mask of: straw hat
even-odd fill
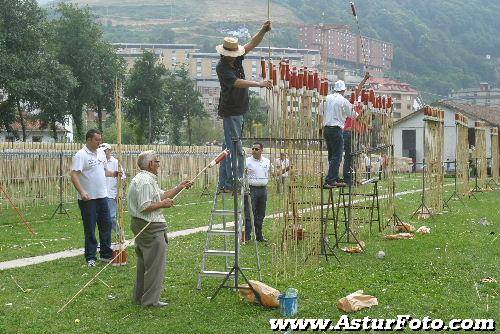
[[[245,50],[244,47],[238,44],[238,39],[234,37],[225,37],[222,45],[216,45],[216,49],[219,54],[223,56],[233,57],[237,57],[241,56],[245,54]]]

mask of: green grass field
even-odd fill
[[[392,318],[402,313],[421,318],[427,316],[447,321],[453,318],[492,318],[498,321],[500,290],[497,283],[480,283],[481,278],[489,277],[500,278],[499,262],[500,202],[499,191],[476,194],[477,199],[464,199],[466,207],[458,202],[451,202],[451,210],[425,221],[410,220],[409,215],[419,205],[420,193],[410,194],[397,199],[398,213],[403,220],[418,226],[425,225],[431,227],[431,235],[416,236],[413,240],[386,241],[379,233],[370,236],[361,230],[361,235],[368,245],[364,254],[339,254],[341,264],[321,258],[304,264],[295,276],[275,279],[273,275],[271,247],[259,245],[263,269],[263,281],[282,291],[291,286],[299,290],[299,318],[339,318],[342,313],[336,308],[337,300],[359,289],[378,298],[380,305],[355,313],[352,317]],[[201,291],[196,290],[197,275],[205,239],[203,232],[170,240],[164,297],[171,304],[163,309],[145,309],[132,304],[130,299],[135,273],[135,257],[133,246],[129,250],[129,265],[122,267],[110,267],[60,314],[56,311],[89,280],[103,265],[89,269],[81,257],[63,259],[23,268],[0,271],[0,333],[141,333],[270,333],[268,319],[281,317],[279,312],[250,304],[226,288],[212,301],[208,298],[220,283],[220,279],[205,279]],[[83,235],[80,220],[76,206],[71,205],[72,220],[60,214],[52,221],[48,221],[55,207],[42,207],[24,211],[38,233],[33,239],[12,213],[4,210],[0,219],[1,239],[0,261],[53,252],[83,246]],[[211,197],[193,193],[179,201],[178,210],[170,215],[170,231],[208,224]],[[418,177],[398,176],[398,191],[418,189]],[[266,234],[271,236],[272,220],[265,220]],[[387,254],[383,260],[376,259],[376,253],[381,249]],[[46,241],[43,246],[34,242],[43,239],[60,239],[66,240]],[[490,224],[484,226],[477,222],[484,217]],[[447,186],[445,198],[451,193],[453,187]],[[253,245],[243,247],[244,253]]]

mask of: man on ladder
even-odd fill
[[[243,126],[243,116],[249,109],[249,95],[248,88],[253,87],[272,89],[272,82],[268,80],[256,81],[246,80],[243,65],[244,56],[253,49],[260,44],[265,34],[271,30],[271,21],[266,21],[258,33],[253,37],[249,43],[244,46],[238,45],[238,39],[233,37],[225,37],[223,43],[215,48],[221,57],[216,69],[221,88],[218,110],[218,115],[223,118],[224,138],[224,149],[229,148],[231,155],[237,157],[238,165],[237,175],[234,177],[241,178],[243,174],[244,156],[242,145],[239,139],[235,148],[233,144],[233,138],[241,138]],[[220,192],[225,192],[229,193],[233,191],[232,172],[231,161],[223,160],[220,166],[218,188]]]

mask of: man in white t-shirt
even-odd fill
[[[262,156],[263,146],[261,143],[257,142],[252,145],[252,156],[246,158],[246,173],[250,190],[250,198],[252,206],[252,210],[254,219],[255,232],[256,240],[263,242],[267,241],[263,236],[262,232],[263,222],[265,215],[267,200],[267,185],[269,181],[269,176],[272,167],[269,159]],[[251,240],[251,236],[252,228],[250,216],[250,212],[246,204],[245,206],[245,240]],[[245,199],[245,204],[249,202],[248,196]]]
[[[117,216],[117,207],[118,185],[118,179],[114,177],[106,177],[107,195],[107,201],[111,219],[112,223],[112,231],[118,232],[116,220]],[[99,146],[104,152],[106,156],[107,162],[107,169],[112,172],[115,172],[119,170],[119,164],[117,159],[112,156],[112,149],[111,145],[107,143],[104,143]],[[121,170],[122,176],[123,181],[126,177],[122,166]]]
[[[101,132],[92,128],[86,134],[86,145],[74,155],[73,160],[71,174],[71,180],[73,184],[78,192],[78,204],[81,212],[83,223],[85,239],[85,258],[89,267],[94,267],[96,263],[97,241],[95,235],[95,228],[97,224],[99,232],[100,254],[100,259],[105,262],[109,262],[112,258],[111,239],[111,227],[112,225],[106,198],[107,196],[106,177],[117,177],[120,173],[107,170],[107,162],[106,157],[103,151],[98,149],[102,139]]]
[[[275,163],[277,176],[276,178],[277,184],[277,193],[280,194],[284,192],[286,180],[288,178],[289,174],[290,166],[290,162],[288,158],[287,157],[286,153],[282,152],[281,151],[280,156],[280,157],[276,159]]]
[[[323,112],[323,133],[328,153],[329,166],[323,187],[324,188],[342,187],[348,185],[339,179],[339,167],[342,160],[343,147],[344,145],[343,130],[348,117],[355,118],[359,115],[353,109],[353,105],[344,96],[346,89],[345,81],[339,80],[334,83],[334,93],[327,96]],[[367,72],[364,78],[360,83],[356,89],[355,95],[358,96],[364,84],[369,77]]]

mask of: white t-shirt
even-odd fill
[[[106,177],[106,182],[108,195],[107,197],[115,199],[117,197],[118,191],[118,179],[115,177]],[[107,170],[111,171],[113,172],[118,171],[118,160],[112,156],[111,156],[109,160],[107,160]],[[122,172],[122,180],[126,178],[123,168],[121,168]]]
[[[249,185],[254,186],[267,186],[269,179],[269,173],[271,169],[271,165],[270,160],[266,158],[261,156],[260,160],[256,159],[252,156],[246,158],[246,162],[247,174]]]
[[[276,169],[284,173],[278,176],[284,177],[288,177],[288,171],[285,172],[284,171],[286,170],[286,168],[290,167],[290,162],[288,158],[286,158],[283,160],[280,159],[282,158],[277,158],[275,162]]]
[[[78,178],[83,189],[90,195],[91,199],[107,198],[107,192],[105,171],[107,168],[107,160],[105,154],[102,150],[98,150],[94,153],[85,146],[74,155],[72,165],[72,171],[79,171]],[[78,193],[78,199],[82,199],[80,193]]]
[[[333,94],[329,94],[326,99],[326,104],[324,112],[324,126],[338,126],[343,130],[347,117],[354,117],[358,115],[353,109],[352,105],[345,97],[338,93]]]

